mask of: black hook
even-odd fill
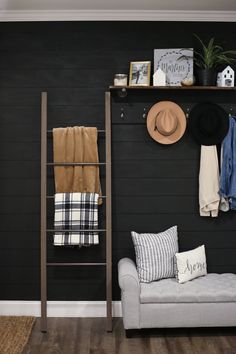
[[[190,118],[189,117],[190,108],[188,106],[186,109],[186,118]]]
[[[120,111],[120,118],[123,119],[125,118],[124,108],[121,108]]]
[[[143,112],[142,117],[144,119],[146,119],[147,115],[147,109],[145,108],[143,108]]]

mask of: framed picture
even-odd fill
[[[166,86],[180,86],[182,81],[186,79],[193,79],[193,49],[189,48],[190,49],[178,49],[154,49],[154,74],[157,69],[161,69],[166,75]]]
[[[129,86],[149,86],[150,84],[150,80],[151,62],[149,61],[139,61],[135,62],[131,62],[130,65],[129,84]]]

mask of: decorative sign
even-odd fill
[[[180,86],[182,80],[189,79],[193,79],[193,49],[154,49],[154,73],[159,68],[166,73],[166,86]]]

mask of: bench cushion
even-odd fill
[[[236,274],[226,273],[223,274],[211,273],[205,276],[195,279],[183,284],[179,284],[175,278],[164,279],[149,283],[141,283],[140,303],[192,303],[196,302],[201,303],[206,302],[236,302]]]

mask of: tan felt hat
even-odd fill
[[[183,135],[186,129],[186,117],[183,111],[180,106],[173,102],[169,101],[162,101],[157,103],[152,106],[148,113],[147,120],[147,129],[151,137],[156,141],[162,144],[172,144],[178,141]]]

